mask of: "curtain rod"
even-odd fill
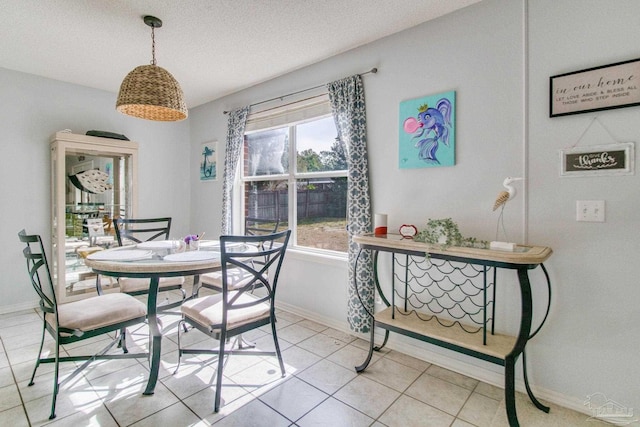
[[[320,85],[301,90],[283,95],[262,101],[248,105],[252,107],[266,103],[277,100],[282,100],[283,98],[295,95],[316,89],[324,87],[327,83]],[[375,67],[370,70],[360,74],[364,75],[372,73],[373,74],[377,73],[378,69]],[[223,111],[223,114],[227,114],[231,111]]]

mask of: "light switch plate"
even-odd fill
[[[605,222],[605,200],[578,200],[576,203],[576,221],[595,222]]]

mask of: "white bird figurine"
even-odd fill
[[[507,189],[500,192],[497,197],[494,203],[493,211],[497,210],[501,206],[505,206],[506,202],[514,198],[516,194],[516,189],[511,185],[514,181],[518,181],[524,179],[519,177],[515,178],[511,177],[507,177],[503,182],[503,186]]]

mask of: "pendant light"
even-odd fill
[[[165,69],[156,65],[155,50],[155,39],[154,29],[162,26],[162,20],[152,16],[143,16],[144,23],[151,27],[152,47],[152,60],[151,65],[138,66],[125,77],[121,85],[115,108],[120,112],[131,116],[154,121],[179,121],[185,119],[188,114],[183,92],[179,84],[173,76]]]

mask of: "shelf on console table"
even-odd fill
[[[376,326],[382,327],[391,331],[413,336],[427,342],[438,341],[438,345],[466,353],[476,353],[476,357],[490,360],[500,364],[512,350],[516,342],[516,337],[500,334],[488,335],[487,344],[483,344],[482,334],[476,333],[467,333],[460,328],[443,326],[435,320],[427,321],[421,319],[413,312],[406,312],[396,307],[393,317],[393,307],[389,307],[375,314]]]
[[[379,251],[392,253],[392,297],[391,304],[383,294],[378,277],[374,278],[377,290],[388,307],[374,314],[369,313],[373,321],[368,358],[356,370],[360,372],[367,368],[373,351],[381,349],[386,343],[390,332],[398,333],[493,363],[505,366],[505,395],[507,416],[511,426],[518,426],[515,404],[515,362],[520,354],[524,354],[526,344],[540,329],[546,320],[546,316],[532,335],[532,297],[528,271],[541,266],[546,277],[550,304],[551,288],[548,274],[543,264],[552,254],[552,249],[542,246],[518,246],[514,252],[464,247],[442,247],[414,241],[395,234],[380,236],[368,234],[352,237],[360,247],[359,261],[364,250],[371,250],[375,255],[374,271],[378,272],[377,264]],[[394,272],[397,254],[406,255],[406,264],[400,264],[407,272],[413,264],[409,257],[427,257],[440,273],[439,267],[432,260],[439,260],[452,266],[463,265],[472,266],[475,278],[483,276],[483,287],[476,287],[484,300],[482,322],[472,319],[480,328],[474,333],[463,330],[464,323],[453,319],[440,318],[433,313],[422,313],[410,305],[410,292],[419,292],[414,289],[418,278],[405,274],[404,295],[398,295],[405,308],[398,306],[393,299],[396,295],[395,281],[399,278]],[[494,311],[490,318],[491,334],[487,334],[487,308],[490,303],[495,309],[495,301],[487,302],[487,270],[492,268],[494,273],[492,286],[495,294],[495,268],[509,269],[517,272],[522,304],[520,326],[518,336],[501,335],[493,332]],[[531,400],[540,409],[548,413],[549,408],[541,404],[535,397],[530,389],[526,373],[526,364],[523,360],[525,386]],[[385,337],[382,346],[374,347],[374,327],[385,329]],[[443,270],[449,272],[462,271],[458,266]],[[436,280],[429,274],[423,274],[421,278],[427,277],[434,284]],[[463,283],[450,282],[456,287],[462,287],[467,281]],[[427,296],[433,300],[438,298],[431,291]],[[407,280],[412,280],[412,286],[407,286]],[[477,296],[465,293],[469,298]],[[358,290],[357,277],[354,283]],[[447,295],[452,290],[445,290]],[[471,318],[472,314],[464,313]]]

